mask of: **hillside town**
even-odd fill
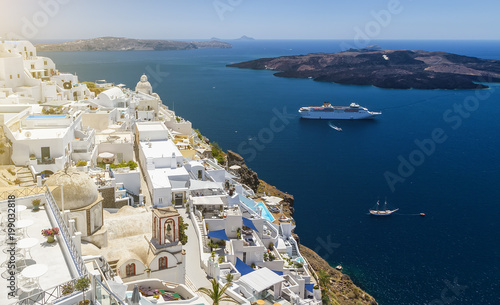
[[[319,277],[299,251],[298,242],[293,236],[295,221],[283,211],[282,198],[259,193],[241,181],[241,166],[229,164],[226,159],[214,155],[209,141],[193,128],[192,124],[164,105],[159,95],[154,93],[146,75],[138,75],[138,84],[132,89],[106,82],[81,82],[77,75],[61,72],[50,58],[38,56],[36,48],[29,41],[1,41],[0,46],[0,176],[1,245],[0,260],[3,283],[0,287],[0,299],[2,304],[152,304],[214,304],[216,299],[203,292],[223,290],[216,303],[263,304],[322,304]]]

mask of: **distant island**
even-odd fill
[[[62,43],[46,44],[40,44],[36,45],[37,51],[137,51],[154,50],[158,51],[169,50],[185,50],[192,49],[215,48],[232,48],[231,44],[224,42],[215,40],[207,41],[194,41],[190,42],[170,40],[150,40],[134,39],[119,37],[100,37],[98,38],[77,40]]]
[[[235,39],[236,40],[244,40],[251,41],[255,40],[254,38],[246,36],[247,35],[244,35],[239,38]]]
[[[265,58],[239,63],[226,65],[230,67],[253,69],[266,69],[278,71],[274,76],[294,78],[311,78],[317,81],[332,82],[341,84],[360,85],[371,85],[382,88],[405,89],[481,89],[489,87],[475,82],[500,82],[500,61],[494,60],[482,59],[443,52],[414,51],[406,50],[377,50],[371,49],[352,49],[337,53],[315,53],[304,55]]]

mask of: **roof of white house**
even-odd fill
[[[63,138],[68,131],[69,127],[63,128],[50,128],[22,129],[21,132],[17,131],[18,132],[13,132],[13,134],[17,140],[29,140],[44,139],[48,139]]]
[[[201,162],[197,161],[190,161],[189,164],[193,167],[203,167],[203,164]]]
[[[204,181],[191,179],[190,181],[190,185],[189,189],[192,190],[212,189],[218,189],[222,188],[221,184],[211,181]]]
[[[170,140],[166,141],[160,141],[140,142],[141,148],[144,153],[146,158],[171,158],[174,152],[176,157],[182,157],[181,153],[175,144]]]
[[[154,188],[172,188],[172,185],[169,179],[173,177],[184,176],[188,177],[190,175],[184,167],[179,167],[177,168],[159,168],[148,170],[148,174],[150,177]]]
[[[221,198],[222,197],[216,196],[202,196],[198,197],[194,197],[192,198],[193,202],[193,205],[223,205],[224,203]]]
[[[136,127],[137,131],[141,132],[142,131],[167,131],[167,127],[161,122],[138,122],[136,125]]]
[[[105,91],[104,91],[98,95],[98,99],[107,99],[111,100],[119,98],[124,98],[125,96],[125,95],[121,89],[117,87],[114,87]]]
[[[261,268],[257,270],[242,276],[239,280],[247,285],[257,292],[261,292],[270,287],[281,282],[285,281],[285,279],[271,270],[267,268]]]

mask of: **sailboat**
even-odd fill
[[[380,216],[388,216],[395,212],[399,210],[399,207],[398,209],[390,210],[387,209],[387,201],[385,201],[384,208],[385,209],[381,210],[379,208],[379,201],[377,201],[377,209],[375,210],[369,210],[369,212],[371,215]]]

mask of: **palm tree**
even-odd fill
[[[223,295],[227,289],[231,284],[227,283],[221,288],[217,280],[215,279],[211,279],[210,281],[212,285],[212,289],[210,289],[203,287],[198,289],[198,291],[203,293],[210,297],[213,301],[212,305],[219,305],[220,301],[224,301],[236,303],[238,303],[228,296]]]
[[[232,283],[233,279],[233,275],[231,273],[227,273],[226,275],[226,279],[227,283],[230,283],[228,284]]]

